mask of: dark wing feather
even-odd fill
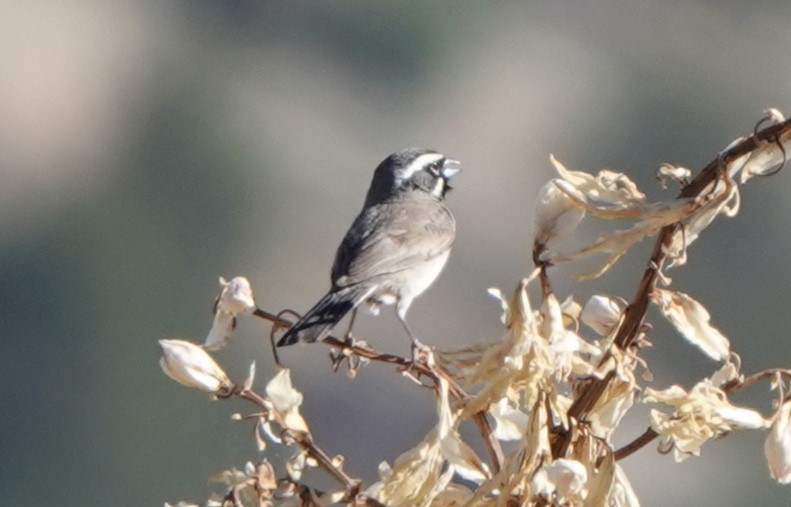
[[[363,210],[347,233],[338,250],[332,272],[333,284],[338,287],[347,286],[382,275],[409,269],[446,252],[451,246],[455,237],[455,220],[443,202],[432,198],[414,198],[386,201]]]

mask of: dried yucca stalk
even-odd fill
[[[658,177],[674,180],[684,188],[674,201],[650,203],[626,175],[606,170],[595,175],[567,169],[553,157],[558,176],[541,188],[535,213],[533,259],[537,268],[510,295],[490,290],[502,303],[505,334],[499,341],[453,351],[429,351],[418,363],[329,337],[333,368],[345,366],[352,375],[368,360],[388,362],[436,392],[437,425],[419,442],[390,464],[380,464],[380,481],[367,485],[345,473],[341,456],[330,457],[313,441],[308,424],[298,412],[303,395],[292,386],[288,369],[282,369],[260,394],[253,389],[254,363],[245,381],[235,385],[206,351],[226,345],[239,315],[252,315],[274,322],[273,334],[291,322],[257,308],[247,279],[220,280],[223,287],[215,308],[215,322],[203,347],[181,340],[162,340],[164,371],[178,382],[207,391],[219,398],[240,397],[257,406],[251,415],[233,415],[236,420],[250,420],[255,424],[254,439],[260,451],[272,444],[294,448],[281,472],[266,460],[223,472],[216,477],[228,486],[224,494],[200,504],[209,506],[324,505],[336,504],[405,506],[510,505],[636,506],[640,504],[618,461],[658,438],[660,450],[680,461],[697,454],[706,442],[738,429],[766,430],[765,451],[771,475],[781,483],[791,483],[791,400],[786,395],[791,369],[775,368],[745,376],[727,338],[714,327],[704,306],[690,295],[674,290],[665,270],[685,263],[689,247],[718,215],[734,216],[739,206],[739,186],[753,177],[774,174],[784,165],[791,140],[791,123],[771,109],[752,135],[735,141],[691,181],[689,170],[664,164]],[[650,303],[656,305],[662,315],[692,344],[722,366],[688,390],[676,385],[660,390],[642,387],[639,369],[648,370],[639,352],[651,333],[643,318]],[[602,253],[608,257],[598,270],[578,278],[594,279],[612,267],[632,246],[646,238],[656,238],[650,260],[631,300],[597,294],[582,305],[570,297],[561,302],[552,290],[550,267]],[[586,216],[633,221],[630,228],[608,232],[578,251],[561,253],[564,241],[576,232]],[[610,438],[627,411],[639,402],[652,404],[648,431],[622,449],[615,449]],[[764,379],[777,394],[776,411],[768,415],[730,403],[729,393]],[[469,419],[476,424],[485,444],[486,456],[479,456],[460,436],[458,426]],[[304,469],[318,466],[337,481],[337,489],[322,492],[303,479]],[[538,287],[539,299],[531,302],[527,289],[532,283]],[[507,455],[499,443],[511,441]]]

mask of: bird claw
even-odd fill
[[[412,364],[423,364],[429,366],[433,363],[433,356],[431,348],[425,345],[421,342],[415,338],[413,341],[411,349],[412,357]]]
[[[354,353],[353,347],[358,346],[367,346],[365,340],[355,341],[350,332],[344,336],[345,340],[344,347],[339,349],[333,348],[330,353],[331,365],[334,372],[338,372],[344,362],[347,362],[347,374],[351,379],[355,378],[361,367],[369,361]]]

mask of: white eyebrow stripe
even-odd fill
[[[419,156],[404,170],[402,180],[408,180],[418,171],[423,169],[433,162],[443,159],[444,155],[437,153],[428,153]]]

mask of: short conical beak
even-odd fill
[[[453,177],[458,173],[462,171],[461,163],[459,161],[451,159],[445,159],[441,170],[441,174],[443,178],[447,180]]]

